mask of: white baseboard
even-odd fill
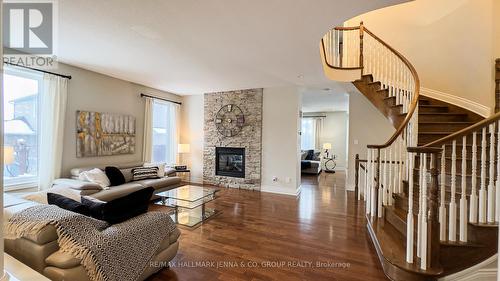
[[[428,97],[437,99],[469,110],[481,116],[486,118],[491,116],[492,112],[491,108],[473,101],[454,95],[423,87],[421,87],[421,94]]]
[[[300,192],[301,188],[300,186],[295,190],[292,189],[294,188],[279,186],[275,186],[261,185],[261,187],[260,191],[263,192],[273,193],[286,195],[297,196]]]

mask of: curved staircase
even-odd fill
[[[420,85],[417,72],[405,57],[361,24],[355,27],[337,27],[328,32],[321,41],[320,49],[326,76],[333,80],[345,81],[348,76],[355,86],[391,123],[397,129],[385,144],[368,145],[367,160],[355,160],[365,162],[364,185],[358,191],[358,198],[365,201],[368,230],[386,275],[393,280],[434,280],[461,271],[484,261],[497,253],[498,239],[498,223],[500,215],[500,113],[486,119],[471,111],[436,99],[420,95]],[[336,75],[343,70],[349,75]],[[361,170],[356,170],[356,179]]]

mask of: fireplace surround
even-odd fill
[[[216,175],[221,176],[240,178],[245,178],[245,148],[223,147],[216,147]]]
[[[224,92],[208,93],[204,95],[204,128],[203,163],[203,184],[214,185],[223,187],[256,190],[260,190],[261,180],[262,136],[262,119],[263,89],[248,89],[246,90],[240,90]],[[216,119],[219,109],[229,104],[237,105],[241,110],[245,117],[245,121],[244,125],[239,133],[229,137],[222,134],[218,131]],[[244,169],[237,174],[223,175],[228,170],[232,173],[240,169],[233,166],[241,165],[233,158],[229,159],[231,168],[226,169],[226,171],[217,171],[217,161],[221,165],[216,152],[217,148],[237,148],[244,149],[244,157],[240,157],[244,162]]]

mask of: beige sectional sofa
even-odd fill
[[[79,260],[66,253],[61,252],[57,242],[58,236],[53,226],[47,226],[35,236],[19,238],[14,240],[5,240],[5,251],[12,256],[53,280],[62,281],[62,280],[85,281],[89,280],[85,270]],[[103,201],[108,201],[125,195],[148,186],[154,187],[156,193],[165,190],[171,189],[179,186],[181,182],[180,178],[175,176],[175,171],[167,171],[164,178],[136,181],[132,181],[131,169],[142,164],[123,165],[119,167],[124,174],[127,182],[123,185],[111,187],[106,190],[97,190],[85,189],[87,183],[77,179],[79,172],[93,168],[78,168],[71,171],[73,179],[59,179],[54,182],[54,190],[63,190],[70,189],[78,194],[85,194]],[[144,280],[159,270],[175,257],[179,245],[178,238],[181,232],[176,228],[172,234],[166,236],[152,261],[142,275],[140,280]],[[40,203],[6,195],[5,200],[4,217],[5,221],[16,212]]]
[[[132,163],[130,164],[116,165],[124,175],[126,183],[121,185],[109,187],[109,189],[103,190],[97,190],[93,193],[87,189],[87,195],[103,201],[109,201],[147,187],[153,187],[156,193],[172,189],[181,186],[181,178],[176,176],[174,169],[167,169],[165,172],[165,177],[156,179],[148,179],[137,181],[132,181],[132,169],[136,167],[142,167],[144,163]],[[83,190],[88,182],[80,181],[79,178],[80,173],[96,168],[104,170],[105,166],[101,166],[95,167],[91,167],[75,168],[71,170],[71,179],[59,179],[54,182],[54,187],[62,187],[72,185],[71,188],[78,189],[79,184]]]

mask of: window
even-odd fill
[[[314,118],[302,118],[301,131],[301,148],[302,150],[306,150],[315,149],[315,141],[316,143],[315,136],[316,135],[315,128],[316,126]]]
[[[43,88],[42,75],[30,71],[6,68],[4,74],[4,101],[3,99],[4,110],[4,172],[3,176],[6,187],[14,188],[16,186],[25,186],[36,183],[38,179],[38,131],[40,118],[39,117],[39,100],[40,92]]]
[[[153,118],[152,143],[153,147],[152,152],[152,161],[156,163],[160,162],[170,164],[175,164],[176,162],[177,147],[178,143],[177,136],[177,125],[178,105],[172,103],[159,100],[155,100],[153,104]]]

